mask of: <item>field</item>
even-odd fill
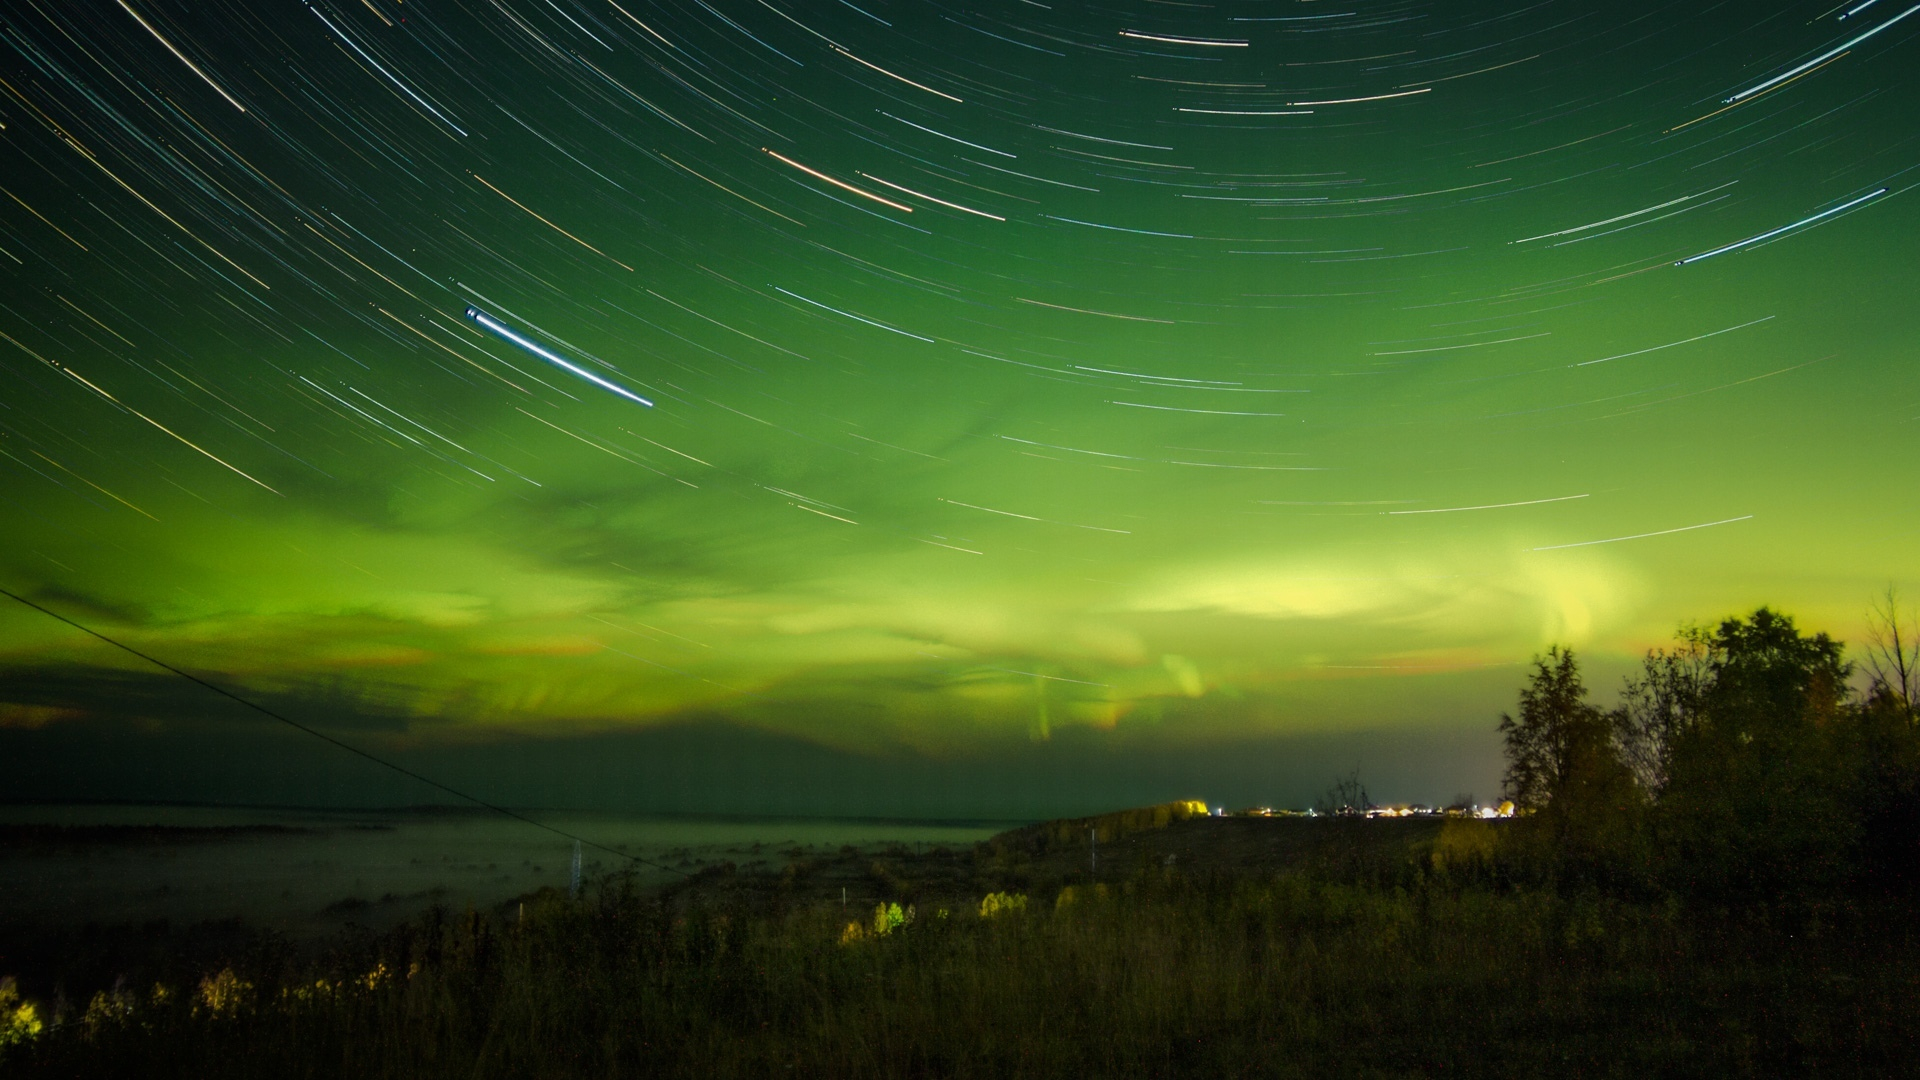
[[[1905,899],[1865,893],[1834,904],[1716,907],[1526,885],[1490,857],[1499,825],[1471,822],[1200,818],[1159,821],[1138,813],[1019,829],[972,847],[814,853],[761,873],[713,866],[668,889],[644,889],[615,874],[577,900],[549,888],[491,910],[438,910],[386,933],[345,934],[319,946],[245,934],[193,956],[148,954],[115,981],[67,989],[61,1023],[6,1050],[5,1071],[22,1076],[820,1076],[824,1077],[1892,1075],[1912,1059],[1920,955]],[[1088,829],[1102,833],[1096,871]]]

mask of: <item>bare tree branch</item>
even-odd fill
[[[1920,714],[1916,710],[1920,703],[1920,612],[1911,604],[1903,612],[1898,588],[1890,583],[1883,594],[1869,609],[1865,662],[1871,682],[1869,693],[1886,699],[1912,723],[1920,722]]]
[[[1680,630],[1675,648],[1650,651],[1644,659],[1641,675],[1628,677],[1622,689],[1622,704],[1612,713],[1615,739],[1622,759],[1644,790],[1656,796],[1665,788],[1673,740],[1697,720],[1702,700],[1712,678],[1714,655],[1711,633],[1702,626],[1684,626]]]

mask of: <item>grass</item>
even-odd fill
[[[1895,1075],[1914,1059],[1920,955],[1905,900],[1877,896],[1819,909],[1717,911],[1503,884],[1484,870],[1436,870],[1433,836],[1403,830],[1396,846],[1353,831],[1387,823],[1300,823],[1285,834],[1301,853],[1370,850],[1366,859],[1297,859],[1292,867],[1165,862],[1163,848],[1205,851],[1208,823],[1194,821],[1112,849],[1114,877],[1097,886],[1035,846],[982,845],[959,876],[951,851],[925,856],[945,890],[915,884],[912,856],[874,870],[912,893],[913,920],[876,935],[870,905],[849,912],[805,889],[806,868],[742,884],[723,871],[667,893],[644,893],[612,878],[579,902],[549,892],[495,914],[437,911],[386,936],[361,935],[314,956],[262,941],[155,991],[145,977],[70,1008],[62,1024],[0,1056],[0,1072],[24,1076],[363,1077],[1240,1077]],[[980,900],[989,889],[1028,900],[982,917]]]

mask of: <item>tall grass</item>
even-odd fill
[[[610,881],[577,903],[549,894],[504,917],[437,912],[386,937],[360,939],[315,962],[268,951],[164,995],[127,988],[0,1059],[0,1070],[25,1076],[738,1077],[1562,1076],[1896,1074],[1912,1059],[1920,956],[1902,906],[1864,902],[1811,919],[1744,912],[1737,920],[1659,903],[1464,882],[1423,869],[1383,882],[1309,875],[1192,877],[1153,869],[1101,889],[1082,884],[1017,905],[920,901],[911,920],[876,935],[870,918],[834,905],[678,903]]]

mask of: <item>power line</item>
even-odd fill
[[[688,877],[686,872],[605,845],[534,819],[508,808],[455,788],[301,723],[123,643],[0,586],[1,594],[102,641],[257,712],[348,752],[470,803],[583,845],[647,866]]]

